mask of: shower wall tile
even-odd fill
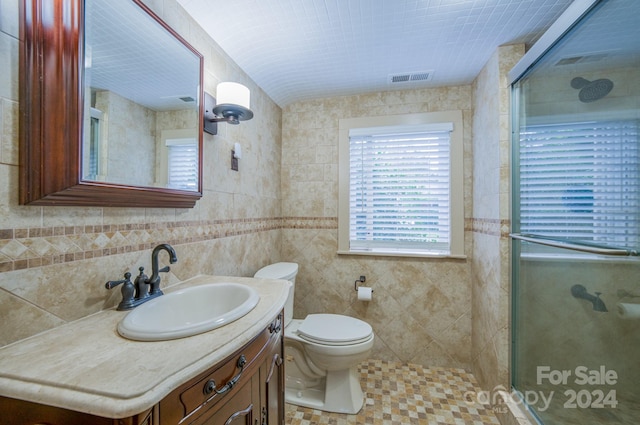
[[[473,110],[471,85],[413,90],[406,90],[337,97],[298,102],[283,108],[282,206],[287,215],[299,217],[302,222],[323,218],[330,220],[328,228],[293,228],[285,224],[283,232],[282,259],[300,264],[296,287],[294,317],[303,317],[308,313],[323,312],[346,314],[360,318],[371,324],[377,336],[372,356],[392,361],[410,361],[425,365],[469,368],[471,364],[471,292],[468,260],[422,259],[337,255],[337,201],[338,197],[337,166],[338,127],[339,119],[344,118],[452,110],[463,111],[465,174],[465,217],[471,217],[472,205],[471,143]],[[361,274],[367,277],[365,285],[374,288],[373,302],[357,301],[354,282]],[[471,256],[471,239],[468,231],[466,237],[467,254]]]
[[[150,0],[146,3],[204,55],[204,87],[212,94],[218,82],[226,80],[243,81],[251,90],[255,119],[240,126],[220,125],[219,136],[204,135],[203,197],[193,209],[153,208],[35,207],[18,205],[18,165],[17,157],[18,135],[18,36],[11,28],[18,28],[17,1],[0,1],[0,93],[0,243],[0,345],[4,345],[116,305],[121,292],[105,290],[104,284],[107,280],[120,279],[126,270],[136,274],[139,266],[150,269],[150,250],[158,243],[170,242],[177,251],[179,260],[163,278],[163,285],[170,285],[199,274],[237,275],[250,276],[262,266],[280,260],[281,230],[285,222],[282,217],[280,188],[281,126],[281,109],[226,56],[212,39],[186,14],[175,0]],[[229,157],[234,142],[241,142],[244,154],[238,173],[229,169]]]
[[[507,74],[524,53],[524,45],[500,46],[487,63],[474,82],[473,89],[474,116],[473,121],[473,211],[472,218],[473,240],[473,257],[471,267],[472,295],[472,317],[471,344],[473,372],[483,388],[491,390],[500,385],[509,388],[509,355],[510,325],[509,321],[510,285],[509,268],[510,194],[510,97]]]

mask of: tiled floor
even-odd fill
[[[366,396],[365,405],[357,415],[350,415],[322,412],[317,410],[286,404],[286,425],[305,425],[328,424],[335,425],[358,424],[386,425],[411,424],[440,425],[444,424],[467,425],[499,425],[498,420],[489,407],[472,401],[479,388],[473,376],[461,369],[435,368],[425,368],[417,365],[370,360],[360,365],[362,387]]]

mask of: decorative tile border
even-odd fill
[[[496,219],[474,218],[466,219],[465,230],[483,234],[505,238],[509,237],[511,221],[507,219]]]
[[[264,218],[170,222],[135,224],[73,226],[61,226],[28,228],[0,229],[0,272],[5,272],[114,255],[152,249],[155,244],[161,241],[176,245],[250,234],[279,229],[337,229],[338,225],[337,217],[284,217],[280,218]],[[509,220],[469,218],[465,220],[465,230],[500,237],[508,237],[510,225]]]
[[[176,245],[244,235],[267,231],[287,228],[294,229],[337,229],[337,218],[291,217],[263,218],[198,221],[166,222],[138,224],[72,226],[63,226],[28,228],[0,229],[0,272],[5,272],[114,255],[151,249],[160,241]]]
[[[337,217],[285,217],[283,220],[283,229],[338,229],[338,221]]]
[[[282,219],[276,218],[171,222],[93,226],[58,226],[54,227],[5,229],[0,230],[0,272],[10,271],[107,256],[151,249],[159,241],[167,242],[175,245],[216,239],[278,229],[282,228]]]

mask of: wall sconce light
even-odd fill
[[[218,85],[216,90],[217,98],[217,105],[215,98],[206,92],[204,94],[204,130],[213,135],[217,134],[217,122],[223,122],[236,125],[241,121],[249,120],[253,118],[253,113],[250,109],[250,90],[242,84],[230,82],[223,82]]]

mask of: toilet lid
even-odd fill
[[[288,280],[292,278],[297,274],[298,270],[298,263],[293,263],[281,262],[266,266],[262,268],[255,273],[254,277],[258,278],[279,279],[283,279]]]
[[[372,333],[372,327],[367,323],[361,320],[348,316],[333,314],[309,314],[300,325],[298,329],[298,335],[303,338],[312,342],[328,345],[347,345],[362,342],[370,338]]]

